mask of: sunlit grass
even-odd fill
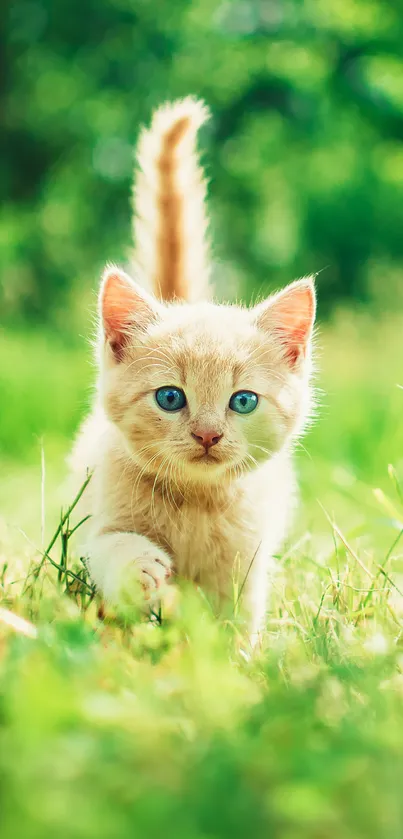
[[[55,490],[63,471],[61,462],[88,380],[80,353],[59,349],[46,355],[69,383],[59,407],[59,418],[53,430],[49,381],[59,395],[52,371],[36,377],[34,350],[22,378],[22,393],[10,390],[12,417],[5,409],[6,469],[1,475],[0,564],[0,785],[1,839],[68,837],[166,837],[174,839],[268,839],[400,839],[403,832],[403,498],[401,478],[403,445],[401,371],[403,335],[399,322],[346,317],[323,333],[320,384],[324,392],[318,421],[298,455],[303,500],[294,531],[281,556],[262,648],[251,658],[245,631],[237,610],[224,621],[216,620],[202,594],[182,587],[162,610],[162,622],[143,618],[124,623],[111,612],[103,616],[82,562],[69,547],[71,530],[79,523],[65,489]],[[44,490],[40,446],[33,440],[45,418],[46,480]],[[60,528],[58,510],[62,501],[65,512]],[[42,365],[46,356],[42,345],[37,357]],[[26,430],[24,420],[26,410],[33,414]]]

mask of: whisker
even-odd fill
[[[268,455],[272,455],[272,452],[266,448],[260,445],[253,443],[248,443],[248,445],[253,447],[257,448]]]

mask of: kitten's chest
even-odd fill
[[[173,559],[175,571],[180,577],[190,580],[225,595],[238,568],[241,575],[249,564],[258,544],[258,534],[250,507],[244,499],[238,499],[237,503],[221,510],[209,509],[185,503],[178,509],[174,510],[163,504],[159,508],[151,536],[168,549]]]

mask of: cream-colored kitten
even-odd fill
[[[99,590],[112,604],[131,604],[141,584],[147,598],[161,595],[164,583],[176,577],[194,581],[222,606],[232,601],[234,574],[240,586],[245,581],[243,599],[255,633],[264,621],[273,556],[284,540],[293,504],[294,484],[291,456],[293,441],[301,432],[310,409],[311,338],[315,312],[315,295],[312,279],[301,279],[252,309],[201,302],[208,294],[208,259],[204,208],[205,186],[195,153],[195,133],[207,116],[203,105],[188,98],[157,110],[150,129],[141,135],[138,154],[139,168],[135,197],[136,270],[142,285],[133,282],[123,271],[111,266],[105,271],[100,292],[100,319],[98,399],[80,434],[73,458],[76,471],[95,470],[86,498],[91,517],[86,544],[90,571]],[[143,289],[145,285],[154,290],[154,296]]]

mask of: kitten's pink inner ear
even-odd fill
[[[258,307],[258,325],[275,335],[277,334],[284,348],[286,358],[292,368],[296,366],[299,360],[304,357],[311,338],[316,309],[316,301],[314,285],[312,279],[308,278],[294,283]]]
[[[100,293],[101,315],[105,336],[110,342],[113,351],[116,357],[120,357],[132,331],[136,328],[145,328],[157,315],[157,302],[153,303],[152,298],[144,292],[122,271],[117,268],[113,267],[107,269],[104,274]]]

